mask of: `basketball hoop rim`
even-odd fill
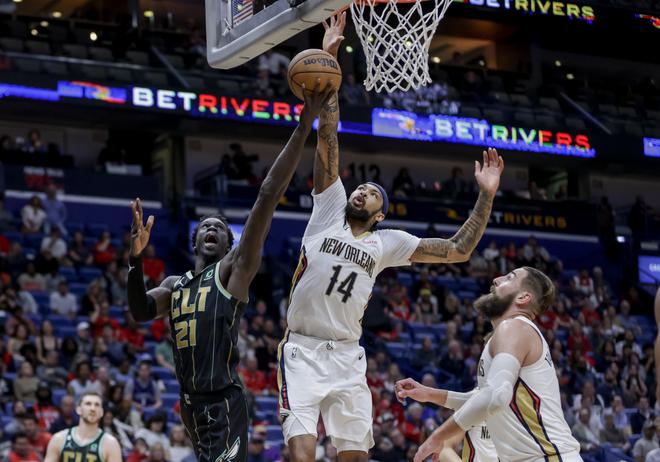
[[[421,2],[428,1],[426,0],[373,0],[374,3],[380,4],[389,3],[393,1],[396,3],[401,3],[405,4]],[[370,0],[355,0],[353,3],[364,5],[362,4],[368,4]],[[335,14],[345,11],[350,8],[350,3],[348,5],[338,10]]]

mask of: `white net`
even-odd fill
[[[396,0],[381,2],[374,0],[358,0],[351,4],[352,17],[366,56],[367,66],[367,76],[364,82],[366,89],[390,93],[397,90],[406,91],[424,86],[431,82],[429,71],[429,47],[438,25],[452,0],[415,0],[399,4]]]

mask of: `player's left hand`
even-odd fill
[[[444,442],[439,440],[435,434],[431,434],[427,439],[418,449],[414,457],[414,462],[424,462],[428,457],[432,457],[432,462],[438,462],[439,458],[439,455],[442,451],[444,447]]]
[[[323,107],[327,105],[330,98],[334,95],[335,91],[332,85],[327,84],[325,89],[321,90],[321,86],[320,79],[318,78],[312,91],[307,90],[304,83],[302,85],[304,101],[304,105],[300,117],[300,122],[307,125],[311,129],[313,122],[318,116]]]
[[[487,151],[483,151],[483,165],[480,165],[478,161],[475,161],[475,178],[480,188],[480,190],[494,196],[498,189],[502,172],[504,168],[504,162],[501,156],[499,156],[496,149],[489,147]]]
[[[329,25],[325,20],[322,24],[325,30],[325,33],[323,41],[323,50],[331,54],[336,58],[337,58],[339,47],[344,38],[343,33],[346,23],[346,11],[331,17]]]

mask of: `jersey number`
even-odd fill
[[[351,297],[357,274],[356,272],[351,272],[346,279],[342,281],[336,291],[343,295],[342,302],[345,303]],[[339,275],[343,266],[339,265],[333,267],[334,273],[330,281],[330,283],[326,291],[327,296],[331,295],[333,290],[339,279]]]
[[[176,343],[177,349],[182,349],[191,346],[193,347],[196,346],[196,319],[192,319],[188,321],[183,321],[175,323],[174,326],[176,333]]]

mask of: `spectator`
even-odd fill
[[[38,378],[52,388],[65,388],[68,376],[68,372],[64,368],[59,365],[59,358],[58,351],[54,350],[50,350],[45,353],[45,358],[42,365],[38,366],[37,373]]]
[[[78,402],[84,393],[91,392],[95,392],[103,396],[103,391],[101,383],[92,377],[91,364],[87,361],[81,361],[77,364],[76,369],[75,378],[69,382],[67,389],[68,393],[73,396],[75,402]]]
[[[61,344],[61,340],[54,335],[54,328],[52,324],[48,319],[44,319],[42,322],[38,338],[36,344],[37,352],[37,356],[40,363],[45,363],[47,353],[51,351],[59,351]]]
[[[57,227],[52,227],[49,235],[43,238],[41,245],[41,252],[43,252],[48,249],[53,256],[53,257],[60,261],[67,255],[67,246],[66,242],[61,236],[61,230]]]
[[[37,195],[31,197],[30,201],[21,209],[22,227],[22,232],[25,234],[32,234],[41,232],[45,221],[47,217],[42,207],[41,200]]]
[[[113,407],[109,407],[105,409],[101,424],[101,428],[107,433],[115,437],[119,441],[122,448],[126,452],[132,449],[133,445],[124,425],[115,418],[115,411]]]
[[[612,401],[612,405],[611,409],[614,419],[614,423],[616,427],[622,431],[624,435],[629,436],[631,432],[630,420],[621,396],[615,395]]]
[[[644,423],[642,431],[642,436],[635,443],[632,450],[633,457],[639,462],[645,462],[647,455],[652,451],[659,448],[658,443],[654,439],[656,428],[655,423],[651,420],[649,420]]]
[[[144,439],[148,446],[151,447],[159,442],[165,449],[166,454],[169,454],[170,448],[169,438],[167,436],[167,417],[165,413],[161,411],[158,411],[151,416],[145,423],[145,428],[139,429],[135,434],[136,439],[140,438]]]
[[[436,348],[431,337],[424,337],[421,349],[418,350],[412,360],[412,364],[413,368],[421,370],[430,366],[434,366],[437,361],[437,355]]]
[[[654,449],[647,454],[645,462],[660,462],[660,449]]]
[[[105,266],[117,258],[116,251],[111,241],[111,235],[109,231],[104,231],[94,247],[93,253],[94,257],[94,262],[98,265]]]
[[[604,413],[604,423],[603,427],[600,431],[600,439],[602,443],[607,443],[626,452],[630,448],[624,432],[615,426],[614,416],[611,410],[609,410]]]
[[[14,395],[17,400],[23,401],[29,403],[34,403],[36,400],[36,393],[39,383],[39,379],[35,375],[33,365],[27,361],[24,361],[21,365],[17,377],[14,382]]]
[[[90,319],[92,327],[92,335],[94,338],[102,336],[105,326],[110,326],[111,332],[118,332],[122,329],[119,321],[110,315],[110,307],[107,301],[103,301],[98,307],[99,311],[95,311],[91,314]],[[110,338],[103,339],[107,342],[116,339],[116,335],[112,334]]]
[[[59,407],[59,415],[58,419],[54,421],[49,430],[53,434],[54,434],[60,431],[77,425],[79,418],[75,411],[75,401],[73,396],[69,395],[64,395],[61,400]]]
[[[98,280],[93,280],[88,286],[85,295],[82,297],[80,310],[78,314],[80,316],[91,316],[94,312],[100,313],[102,303],[106,301],[106,297]]]
[[[166,455],[164,447],[161,443],[157,442],[151,445],[149,455],[148,462],[168,462],[170,459],[166,459]]]
[[[127,457],[126,462],[142,462],[148,460],[149,456],[149,447],[146,442],[144,438],[137,438],[134,443],[133,448],[129,453]]]
[[[453,200],[464,198],[468,191],[468,187],[466,182],[463,178],[463,172],[462,168],[458,167],[453,167],[451,174],[451,178],[445,181],[442,188],[445,196],[446,197]]]
[[[46,285],[45,290],[51,290],[50,288],[53,281],[58,281],[59,279],[57,275],[59,268],[59,262],[53,255],[50,250],[47,248],[38,253],[34,261],[36,271],[45,276]],[[52,291],[56,286],[54,284]]]
[[[156,256],[155,246],[149,244],[145,250],[143,259],[144,275],[151,280],[154,285],[159,285],[165,277],[165,262]]]
[[[155,352],[157,364],[161,367],[168,369],[174,373],[175,371],[175,364],[173,352],[174,346],[169,323],[165,323],[165,331],[162,340],[157,344]]]
[[[69,292],[69,288],[66,281],[63,280],[58,283],[58,287],[57,291],[50,294],[50,308],[52,312],[64,316],[66,316],[72,319],[75,318],[78,312],[78,307],[75,295]]]
[[[252,89],[254,93],[257,97],[270,99],[274,97],[274,91],[273,86],[270,80],[269,71],[267,67],[260,66],[258,70],[257,77],[252,83]]]
[[[640,434],[642,430],[643,426],[645,422],[653,420],[655,416],[650,407],[649,400],[646,396],[641,396],[637,403],[637,409],[635,413],[631,415],[630,419],[631,429],[633,434]]]
[[[73,236],[73,240],[67,254],[69,262],[77,268],[84,266],[89,266],[93,264],[94,260],[92,253],[85,243],[83,233],[80,231],[76,231]]]
[[[77,324],[76,330],[77,336],[76,340],[77,348],[77,352],[88,357],[92,354],[93,346],[93,340],[90,331],[90,324],[86,321],[82,321]]]
[[[12,446],[7,458],[7,462],[41,462],[41,458],[31,445],[27,436],[24,432],[18,432],[12,436]]]
[[[464,369],[464,361],[463,354],[460,342],[457,340],[451,340],[448,345],[448,351],[442,358],[440,362],[442,369],[456,377],[461,377]]]
[[[637,248],[639,246],[640,241],[646,237],[646,232],[648,212],[648,208],[643,197],[638,195],[635,202],[631,208],[628,218],[628,224],[632,232],[632,237]]]
[[[276,50],[270,49],[264,54],[260,55],[258,65],[259,69],[265,69],[271,77],[278,78],[281,74],[281,68],[288,68],[290,61],[288,57]]]
[[[256,395],[262,394],[266,391],[267,385],[266,377],[264,372],[258,369],[258,362],[255,356],[248,356],[245,367],[241,368],[240,374],[244,384],[247,389]]]
[[[46,214],[45,228],[46,232],[52,231],[53,229],[57,229],[62,236],[67,234],[65,223],[67,216],[67,210],[65,204],[57,198],[57,189],[55,185],[51,183],[46,188],[46,197],[43,202],[43,208]]]
[[[424,288],[419,291],[419,297],[415,305],[415,311],[413,317],[413,321],[423,323],[427,325],[438,323],[440,320],[437,297],[433,295],[431,289],[427,288]]]
[[[23,144],[20,150],[33,153],[40,152],[46,152],[47,148],[46,144],[42,141],[40,132],[36,129],[32,129],[27,133],[27,138]]]
[[[28,412],[22,416],[21,422],[22,430],[24,432],[36,452],[43,457],[46,453],[47,446],[52,436],[49,432],[41,430],[38,424],[38,420],[33,412]]]
[[[404,167],[400,169],[397,175],[393,180],[392,189],[394,195],[400,197],[409,197],[414,196],[415,190],[414,183],[407,168]]]
[[[628,366],[628,373],[622,377],[621,386],[623,393],[624,402],[628,405],[631,406],[638,401],[640,397],[647,396],[648,390],[645,382],[642,377],[637,364],[632,364]]]
[[[143,360],[139,362],[137,374],[135,378],[131,378],[126,384],[124,392],[124,400],[131,400],[136,407],[141,410],[145,408],[158,409],[162,406],[160,391],[157,381],[153,378],[151,370],[151,362],[148,360]]]
[[[45,291],[46,287],[46,278],[41,274],[37,273],[35,265],[33,262],[28,262],[25,271],[18,278],[18,283],[21,289],[25,291],[32,292],[36,292]]]
[[[573,435],[578,441],[581,447],[581,451],[589,452],[598,448],[600,441],[596,434],[592,431],[590,426],[591,414],[589,409],[584,408],[579,411],[579,420],[572,428]]]
[[[174,425],[170,431],[170,458],[171,462],[182,462],[187,457],[194,454],[193,453],[192,445],[185,433],[184,427],[181,425]]]
[[[253,432],[252,436],[249,440],[248,445],[248,453],[247,462],[266,462],[265,453],[265,440],[263,436],[257,432]],[[319,452],[317,447],[317,453]]]

